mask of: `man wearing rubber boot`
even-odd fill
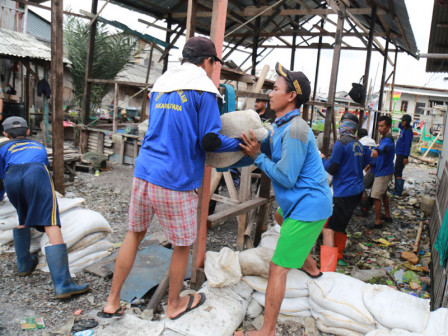
[[[401,196],[403,191],[404,183],[402,176],[404,168],[408,163],[408,158],[410,154],[413,136],[412,119],[410,115],[404,114],[399,125],[400,133],[396,143],[395,150],[396,157],[395,158],[395,168],[394,172],[395,182],[395,190],[391,193],[396,196]]]
[[[273,134],[265,140],[270,146],[261,152],[261,144],[257,142],[255,136],[251,130],[250,135],[242,134],[244,145],[241,145],[245,153],[253,158],[256,166],[265,172],[271,179],[276,198],[281,210],[276,217],[277,221],[282,222],[280,236],[270,265],[263,326],[259,331],[238,331],[233,334],[239,336],[250,335],[274,336],[279,312],[285,293],[287,275],[290,269],[297,268],[304,270],[310,276],[317,277],[321,274],[310,254],[311,250],[332,210],[331,193],[312,130],[300,116],[301,112],[300,106],[308,101],[310,92],[310,83],[305,75],[301,72],[293,72],[285,69],[277,62],[276,69],[278,77],[270,94],[270,108],[276,112],[277,118],[273,125]]]
[[[52,181],[47,168],[48,160],[46,149],[40,143],[25,138],[29,135],[27,122],[22,117],[9,117],[3,123],[4,135],[10,140],[0,144],[0,179],[4,180],[4,187],[1,191],[5,191],[10,201],[17,210],[19,221],[19,227],[13,231],[15,249],[17,258],[18,274],[24,276],[29,275],[35,268],[37,264],[37,256],[30,254],[30,242],[31,236],[30,229],[33,228],[48,235],[50,245],[45,247],[46,257],[54,286],[55,298],[67,298],[73,295],[86,292],[89,288],[88,283],[79,285],[73,282],[69,272],[67,248],[62,236],[57,201]]]
[[[387,191],[388,185],[392,179],[394,168],[394,156],[395,152],[394,143],[394,138],[390,132],[392,121],[389,116],[381,116],[378,120],[378,130],[382,137],[378,147],[372,150],[371,157],[376,160],[375,167],[375,177],[370,197],[374,199],[375,213],[375,220],[366,224],[368,228],[380,229],[384,226],[382,221],[391,222],[392,218],[390,213],[389,202]],[[385,210],[385,215],[382,217],[381,210],[381,204],[383,203]],[[370,163],[366,169],[368,172]]]
[[[323,230],[323,244],[321,247],[321,271],[328,271],[332,272],[336,271],[337,260],[342,259],[347,237],[346,229],[356,207],[361,199],[364,189],[363,174],[363,170],[366,165],[363,146],[356,139],[356,134],[358,123],[358,118],[354,115],[346,112],[341,119],[339,129],[340,139],[335,142],[330,160],[327,160],[322,153],[322,162],[326,171],[333,176],[333,213],[326,224]]]

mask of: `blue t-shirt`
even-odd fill
[[[265,154],[260,154],[255,160],[255,164],[271,178],[277,202],[282,210],[285,218],[290,218],[302,221],[314,221],[328,219],[332,213],[332,198],[331,191],[328,185],[326,175],[315,141],[313,132],[302,118],[297,116],[280,126],[274,125],[274,134],[265,141],[270,141],[270,150],[272,154],[272,160]],[[284,118],[294,111],[290,111]]]
[[[413,138],[413,131],[412,127],[410,127],[404,128],[400,122],[399,127],[401,131],[397,140],[395,150],[396,154],[399,154],[404,156],[407,157],[410,155],[410,151]]]
[[[390,175],[394,173],[394,158],[395,154],[394,147],[394,140],[392,134],[389,133],[382,138],[379,145],[377,149],[378,151],[378,155],[376,159],[375,172],[375,176],[379,176],[378,177]]]
[[[8,143],[0,147],[0,179],[4,179],[5,174],[9,166],[16,164],[35,163],[41,163],[48,166],[49,165],[47,153],[45,147],[39,143],[35,141],[23,138],[15,139]]]
[[[376,146],[364,145],[363,144],[365,163],[370,165],[371,166],[370,173],[375,173],[375,171],[376,159],[372,158],[371,155],[373,149],[377,147]]]
[[[335,142],[330,160],[323,158],[322,161],[326,171],[333,175],[333,197],[348,197],[358,195],[363,192],[364,188],[363,177],[363,169],[366,165],[365,155],[365,151],[360,142],[356,141],[355,136],[346,135],[339,140]]]
[[[216,152],[240,151],[239,140],[231,139],[220,134],[221,122],[215,93],[190,90],[163,93],[152,92],[150,99],[149,124],[138,156],[135,162],[134,176],[154,184],[171,190],[184,191],[190,190],[200,187],[202,183],[206,153],[203,147],[202,140],[206,134],[213,133],[220,139],[221,145]]]

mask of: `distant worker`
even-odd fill
[[[399,127],[401,131],[397,140],[395,150],[396,155],[395,160],[395,168],[394,172],[395,180],[395,190],[391,193],[397,196],[401,196],[402,194],[404,185],[403,174],[404,167],[408,164],[408,157],[409,157],[412,144],[413,136],[412,119],[410,115],[406,114],[402,118]]]
[[[265,149],[266,153],[261,153],[261,144],[257,142],[253,132],[249,135],[243,134],[244,145],[241,145],[245,154],[253,158],[257,166],[271,178],[276,198],[280,208],[276,217],[280,217],[281,229],[280,236],[270,265],[263,326],[259,331],[237,331],[233,335],[244,336],[267,335],[275,335],[277,319],[285,293],[287,275],[290,269],[299,268],[311,277],[316,278],[322,275],[310,253],[326,221],[332,212],[331,193],[321,161],[313,132],[304,120],[300,117],[301,113],[300,107],[308,101],[311,89],[309,81],[303,73],[289,71],[277,62],[276,71],[278,75],[273,90],[270,94],[270,106],[276,113],[277,118],[273,125],[274,131],[273,135],[264,141],[271,145]]]
[[[231,139],[220,134],[221,122],[217,101],[219,92],[211,79],[216,63],[222,61],[218,58],[214,43],[206,37],[191,37],[186,43],[182,52],[183,59],[180,67],[167,71],[155,82],[151,94],[148,126],[141,149],[135,163],[134,177],[129,212],[129,224],[128,231],[118,254],[110,293],[103,311],[98,313],[99,317],[110,318],[123,316],[124,310],[120,305],[120,295],[121,289],[134,263],[138,247],[145,236],[152,219],[156,215],[167,239],[174,247],[169,270],[169,287],[166,316],[171,319],[176,319],[203,304],[206,298],[204,293],[196,293],[180,296],[188,265],[190,247],[197,237],[197,210],[198,196],[196,189],[201,187],[204,171],[206,152],[219,152],[240,151],[239,140]]]
[[[336,271],[337,261],[342,258],[346,243],[347,238],[346,229],[356,207],[361,199],[364,190],[363,175],[363,170],[366,165],[366,161],[364,157],[364,149],[361,144],[356,138],[356,133],[359,121],[355,114],[345,113],[341,119],[339,128],[340,134],[340,139],[335,142],[330,159],[326,159],[322,153],[322,162],[326,171],[333,176],[333,213],[323,229],[323,244],[321,247],[321,271],[332,272]]]
[[[3,123],[4,135],[10,140],[0,144],[0,179],[4,180],[4,190],[0,190],[3,196],[5,190],[9,200],[17,211],[19,226],[13,230],[14,244],[16,253],[18,273],[19,276],[26,276],[32,273],[38,262],[37,256],[30,253],[31,228],[46,233],[49,239],[49,246],[45,246],[46,259],[54,286],[55,298],[61,299],[85,292],[90,288],[87,283],[79,285],[74,282],[70,275],[67,248],[62,236],[58,205],[52,181],[47,167],[49,163],[46,150],[40,143],[25,138],[30,134],[26,120],[20,117],[9,117]]]
[[[376,159],[375,170],[375,177],[370,197],[374,199],[375,213],[375,221],[367,224],[367,227],[377,229],[381,229],[383,226],[383,221],[392,222],[392,219],[389,206],[389,200],[387,194],[387,189],[390,182],[391,182],[394,171],[394,139],[391,133],[389,133],[392,123],[390,116],[380,116],[378,120],[378,130],[382,137],[378,146],[372,150],[371,158]],[[381,215],[381,204],[383,203],[385,211],[385,215]]]
[[[257,98],[255,104],[255,109],[257,113],[258,113],[263,123],[266,122],[273,123],[275,120],[275,113],[269,108],[268,99]]]
[[[362,128],[358,130],[357,135],[358,140],[364,148],[364,155],[366,163],[369,167],[369,171],[364,176],[364,190],[360,205],[361,207],[361,216],[367,217],[370,208],[373,202],[370,196],[370,191],[372,187],[374,180],[374,176],[375,166],[376,159],[371,158],[371,153],[373,149],[377,147],[377,145],[373,138],[369,137],[367,129]]]

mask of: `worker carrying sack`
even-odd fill
[[[352,88],[349,92],[349,96],[353,99],[352,100],[359,104],[361,103],[364,89],[362,84],[360,84],[362,81],[364,76],[362,76],[358,83],[352,83]]]

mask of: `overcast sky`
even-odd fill
[[[444,80],[448,73],[425,73],[426,59],[417,60],[413,57],[403,53],[399,53],[398,57],[396,78],[395,83],[444,89],[448,89],[448,80]],[[421,53],[427,53],[433,9],[433,1],[405,0],[410,20],[417,46]],[[337,87],[337,91],[349,91],[353,82],[357,82],[364,73],[365,66],[366,52],[360,51],[342,51],[341,55]],[[143,24],[138,22],[138,17],[153,22],[152,18],[140,13],[130,11],[112,4],[108,4],[100,15],[108,19],[121,22],[137,30],[157,37],[164,40],[166,35],[161,29],[149,28]],[[302,70],[314,84],[317,50],[297,49],[296,53],[295,70]],[[318,92],[328,92],[333,50],[322,50],[318,82]],[[383,63],[383,56],[377,52],[372,52],[369,82],[375,80],[374,86],[375,92],[379,89]],[[286,68],[290,68],[290,57],[291,53],[289,49],[276,49],[259,65],[260,69],[266,63],[273,69],[276,61],[281,62]],[[64,0],[64,9],[79,13],[80,8],[90,12],[90,1]],[[240,53],[236,53],[229,58],[240,64],[248,55]],[[49,11],[30,6],[35,11],[46,18],[50,18]],[[173,50],[171,60],[177,60],[181,55],[180,50]],[[361,46],[358,41],[346,37],[345,41],[354,46]],[[181,37],[176,45],[181,49],[186,40]],[[273,39],[268,44],[279,44],[279,40]],[[332,25],[327,22],[325,28],[332,31]],[[105,1],[99,1],[98,10],[102,7]],[[387,77],[393,68],[388,64]],[[336,16],[330,16],[332,20],[336,21]],[[250,66],[248,61],[242,68]],[[50,1],[43,4],[50,7]],[[157,24],[162,25],[164,21],[158,21]],[[394,55],[390,52],[390,56],[393,61]],[[384,46],[384,40],[379,38]]]

